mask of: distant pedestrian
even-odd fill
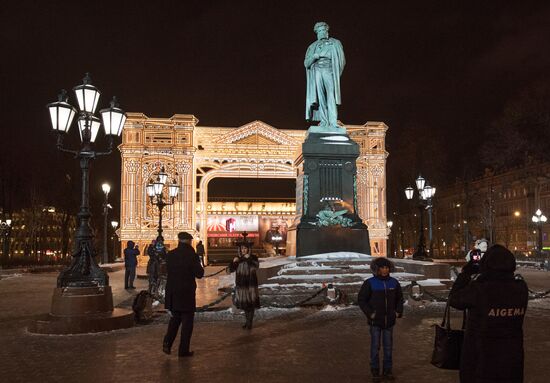
[[[509,250],[500,245],[494,245],[487,250],[479,265],[479,274],[473,275],[465,268],[452,287],[450,295],[450,305],[461,310],[468,310],[467,322],[461,355],[460,376],[460,383],[494,382],[505,383],[523,383],[524,360],[523,337],[523,323],[528,301],[528,287],[519,275],[514,276],[516,265],[515,257]]]
[[[201,264],[204,268],[205,264],[204,261],[205,249],[203,244],[200,240],[196,247],[196,252],[199,257],[201,261]]]
[[[192,237],[189,233],[183,232],[179,232],[178,237],[179,242],[177,248],[169,252],[166,257],[167,269],[167,279],[165,293],[165,308],[169,311],[171,316],[163,343],[163,352],[167,354],[171,354],[171,349],[181,323],[181,332],[180,343],[178,353],[178,357],[189,357],[193,356],[193,351],[190,351],[190,342],[193,330],[194,315],[196,308],[196,278],[202,278],[204,275],[204,270],[201,265],[199,258],[191,245]]]
[[[374,276],[366,280],[361,287],[358,297],[358,304],[367,317],[370,328],[371,341],[370,356],[370,360],[371,372],[374,380],[378,381],[380,377],[379,351],[381,343],[383,343],[383,377],[392,380],[393,376],[392,371],[393,327],[396,321],[396,317],[401,319],[403,312],[403,305],[404,301],[401,287],[398,281],[394,278],[390,276],[390,272],[394,267],[393,263],[386,258],[381,257],[374,259],[371,263],[371,269]]]
[[[125,272],[124,287],[126,289],[135,289],[134,284],[136,273],[137,261],[137,257],[140,253],[138,246],[132,241],[128,241],[126,249],[124,251]]]
[[[243,329],[252,329],[255,309],[259,308],[260,304],[258,288],[257,271],[259,267],[259,262],[257,257],[251,253],[251,249],[252,243],[245,241],[238,243],[238,256],[234,258],[230,266],[230,272],[236,271],[235,282],[234,306],[240,309],[244,310],[246,319]]]

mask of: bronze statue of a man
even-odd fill
[[[305,56],[304,65],[306,69],[307,86],[306,97],[306,120],[311,121],[320,121],[319,127],[310,127],[310,132],[316,132],[345,133],[345,129],[338,127],[337,122],[337,106],[341,104],[340,79],[345,63],[345,58],[342,43],[338,40],[328,36],[329,25],[324,22],[317,22],[314,27],[314,31],[317,35],[317,41],[313,42],[308,48]]]

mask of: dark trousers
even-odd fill
[[[379,369],[379,351],[381,343],[383,343],[383,369],[387,370],[392,368],[392,355],[393,333],[393,327],[383,329],[377,326],[370,326],[371,344],[370,357],[371,361],[371,368]]]
[[[172,311],[166,334],[164,338],[164,344],[171,348],[172,345],[177,335],[180,324],[181,324],[181,334],[178,354],[181,355],[189,351],[191,338],[193,330],[194,316],[194,312],[184,312]]]
[[[249,328],[247,329],[252,329],[254,314],[254,309],[248,309],[250,310],[245,310],[245,315],[246,321],[244,327]]]
[[[124,282],[125,288],[132,287],[133,287],[134,282],[136,274],[136,266],[126,266],[125,269],[125,277]]]

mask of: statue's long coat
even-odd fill
[[[334,97],[337,105],[341,105],[340,78],[346,63],[342,44],[339,40],[332,38],[328,38],[333,44],[333,48],[331,51],[331,58],[334,88]],[[319,121],[320,119],[318,109],[318,96],[313,65],[308,68],[306,66],[306,77],[307,81],[306,92],[306,107],[305,116],[307,121]],[[306,60],[314,54],[317,46],[321,41],[317,40],[309,46],[306,52]]]

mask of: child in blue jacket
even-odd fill
[[[370,354],[371,372],[374,379],[380,378],[379,355],[380,344],[382,339],[383,347],[383,377],[389,379],[393,379],[392,370],[392,359],[393,327],[396,321],[396,317],[401,318],[403,311],[403,296],[400,284],[396,279],[390,276],[390,271],[394,269],[393,263],[385,257],[375,258],[371,263],[371,269],[374,276],[366,280],[361,287],[358,297],[358,304],[367,317],[370,326],[371,342],[371,350]]]

